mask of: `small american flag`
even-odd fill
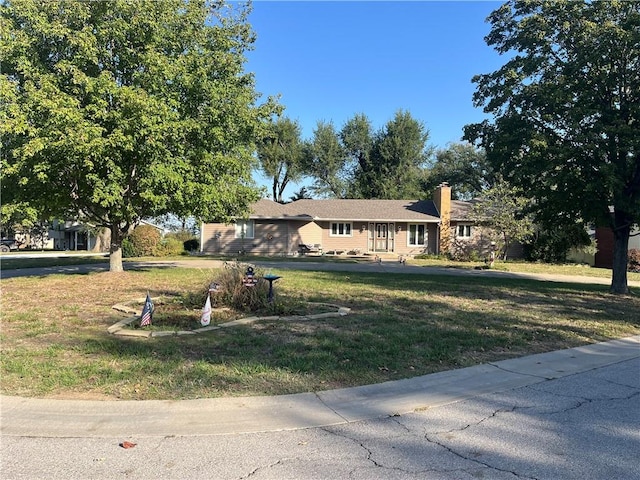
[[[145,303],[142,312],[141,316],[140,327],[151,325],[152,317],[153,312],[154,308],[153,304],[149,295],[147,292]]]

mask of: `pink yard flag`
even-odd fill
[[[204,306],[202,310],[201,323],[202,326],[208,326],[210,323],[212,308],[211,306],[210,295],[208,294],[205,305]]]
[[[154,306],[148,292],[147,295],[142,312],[141,316],[140,327],[151,325]]]

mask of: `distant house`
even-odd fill
[[[271,255],[294,255],[306,253],[343,254],[393,254],[410,256],[423,253],[438,254],[450,251],[456,241],[465,241],[477,238],[473,223],[468,217],[471,203],[451,200],[451,188],[445,183],[438,187],[432,200],[417,200],[303,199],[287,204],[281,204],[265,199],[259,201],[251,207],[251,214],[245,219],[237,219],[233,224],[213,223],[203,224],[201,230],[201,252],[234,255],[239,253]]]
[[[597,242],[597,251],[595,255],[595,266],[601,268],[606,268],[611,269],[613,265],[613,260],[614,240],[613,231],[609,228],[596,228],[595,233],[595,238]],[[628,248],[629,250],[636,249],[640,250],[640,228],[637,227],[631,231]]]
[[[68,221],[54,220],[51,225],[48,232],[48,239],[47,246],[56,250],[69,250],[73,251],[82,250],[91,250],[95,244],[95,238],[87,224],[77,221]]]
[[[47,222],[38,222],[31,228],[15,231],[15,237],[20,243],[20,249],[26,249],[69,250],[87,250],[92,249],[95,243],[95,236],[91,234],[86,225],[76,221],[53,220],[51,223]]]
[[[71,251],[86,250],[93,250],[96,244],[96,234],[92,233],[98,230],[91,224],[75,220],[69,220],[65,221],[59,220],[54,220],[50,226],[48,231],[48,235],[45,241],[45,248],[49,248],[57,250],[67,250]],[[162,227],[145,220],[141,220],[139,224],[149,225],[157,229],[164,235],[168,232]]]

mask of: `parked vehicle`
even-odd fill
[[[17,240],[14,238],[2,238],[0,241],[0,252],[8,252],[12,250],[16,250],[19,248],[19,244]]]

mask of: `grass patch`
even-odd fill
[[[3,394],[65,398],[174,399],[240,395],[282,394],[350,386],[387,381],[525,355],[640,334],[640,289],[632,288],[636,295],[620,296],[609,295],[607,286],[479,277],[286,271],[276,284],[276,302],[324,302],[351,307],[353,314],[337,318],[264,321],[192,336],[143,339],[108,335],[106,328],[123,317],[110,306],[150,294],[174,299],[189,298],[216,275],[211,269],[151,268],[117,274],[107,272],[84,275],[51,275],[44,278],[15,278],[2,280],[2,342],[0,346],[0,386]],[[162,306],[158,304],[153,323],[160,323]],[[190,307],[193,321],[199,320],[199,310]]]
[[[571,263],[567,264],[551,264],[538,262],[512,261],[501,261],[497,260],[494,265],[493,270],[511,272],[573,276],[582,276],[598,278],[611,278],[613,272],[609,269],[592,267],[588,265]],[[485,262],[460,262],[438,259],[409,259],[408,264],[431,267],[469,269],[484,268]],[[627,272],[628,280],[633,281],[640,281],[640,273],[631,272]]]
[[[548,274],[574,276],[581,276],[605,278],[612,278],[612,270],[610,269],[591,267],[589,265],[572,263],[566,264],[551,264],[516,261],[506,262],[495,262],[494,269],[512,272],[518,272]],[[628,280],[633,281],[640,281],[640,273],[627,272]]]
[[[102,256],[88,256],[76,255],[65,257],[48,257],[44,256],[36,258],[11,258],[11,254],[5,254],[0,257],[0,268],[4,270],[32,268],[43,268],[59,266],[69,266],[91,264],[100,264],[109,263],[109,258]]]
[[[291,261],[305,263],[311,262],[320,263],[357,263],[356,259],[348,257],[326,256],[293,257],[273,256],[244,256],[240,258],[216,255],[200,255],[194,256],[186,254],[181,256],[145,257],[133,257],[123,258],[123,263],[134,262],[191,261],[210,260],[231,261],[238,260],[252,262],[260,261],[279,262],[287,262]],[[11,253],[0,255],[0,267],[5,270],[31,268],[43,268],[59,266],[70,266],[88,264],[109,263],[109,256],[102,256],[75,254],[71,256],[45,256],[46,252],[41,256],[30,258],[13,258]],[[40,252],[28,252],[36,255]]]

